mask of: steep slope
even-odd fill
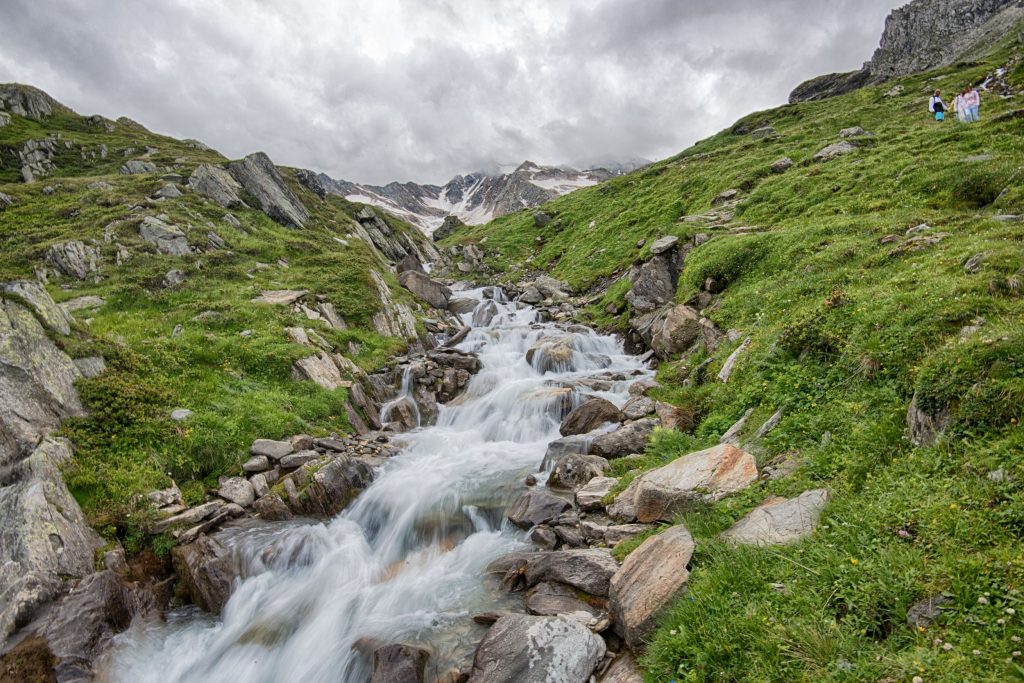
[[[643,457],[614,459],[610,472],[620,479],[604,502],[622,518],[637,517],[642,492],[664,497],[672,476],[659,469],[660,479],[637,478],[721,441],[754,455],[761,481],[720,501],[706,486],[695,491],[711,501],[674,509],[670,523],[687,527],[697,548],[672,579],[688,586],[661,615],[641,660],[651,681],[1007,681],[1020,676],[1024,486],[1024,364],[1024,181],[1024,48],[1015,31],[970,66],[939,69],[837,97],[751,114],[735,126],[647,169],[560,198],[540,207],[550,222],[525,211],[456,231],[440,245],[453,255],[476,249],[500,277],[521,288],[542,273],[566,280],[589,308],[585,319],[622,331],[657,355],[659,385],[647,394],[669,406],[675,428],[657,430]],[[761,548],[738,542],[775,507],[803,495],[821,500],[829,495],[815,533],[801,541]],[[926,114],[929,91],[986,83],[981,124],[934,123]],[[617,545],[616,556],[628,556],[644,538]]]
[[[308,178],[309,185],[320,193],[328,192],[353,201],[377,206],[415,225],[428,234],[432,233],[448,215],[453,215],[468,224],[480,224],[523,208],[530,208],[583,187],[588,187],[646,164],[641,161],[605,168],[594,168],[582,171],[570,168],[542,166],[526,161],[510,173],[475,173],[457,176],[442,186],[407,183],[393,183],[383,186],[364,185],[342,180],[335,180],[323,174]]]
[[[445,314],[420,303],[396,281],[396,263],[434,262],[439,257],[430,240],[408,224],[334,196],[318,197],[295,180],[298,170],[276,167],[263,153],[230,162],[201,143],[157,135],[131,121],[79,116],[33,87],[0,85],[0,254],[0,283],[42,283],[76,324],[55,342],[86,369],[76,386],[88,416],[65,420],[63,434],[72,438],[77,452],[65,471],[69,486],[95,526],[136,552],[146,544],[137,495],[178,482],[189,504],[199,503],[221,475],[238,473],[253,440],[301,433],[348,433],[362,423],[361,392],[347,390],[362,371],[380,368],[393,354],[433,343],[417,314],[429,315],[434,330],[444,329]],[[332,351],[339,365],[331,380],[305,381],[296,363],[323,350]]]

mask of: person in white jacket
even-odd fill
[[[944,117],[946,109],[946,106],[941,97],[941,90],[936,90],[934,94],[930,99],[929,106],[929,111],[933,113],[936,121],[944,121]]]
[[[967,122],[967,108],[964,100],[964,96],[967,91],[966,87],[962,92],[957,94],[953,104],[953,110],[955,113],[958,121],[963,122]]]

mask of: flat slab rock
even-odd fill
[[[523,529],[528,529],[532,527],[552,520],[571,507],[569,502],[543,489],[534,489],[526,492],[512,504],[508,510],[506,516],[511,523]]]
[[[297,301],[309,293],[307,290],[263,290],[259,296],[252,299],[252,303],[261,303],[277,305],[289,305]]]
[[[469,681],[473,683],[586,683],[605,655],[606,649],[604,640],[571,618],[521,615],[505,615],[495,622],[477,648]]]
[[[649,523],[657,521],[671,521],[675,514],[695,505],[711,503],[747,487],[758,479],[756,460],[752,455],[730,444],[720,445],[683,456],[665,466],[650,471],[636,478],[616,499],[608,509],[609,515],[619,521]]]
[[[644,638],[654,630],[657,615],[685,585],[689,577],[688,565],[695,548],[693,538],[684,526],[678,525],[648,539],[629,555],[612,578],[610,586],[610,610],[615,616],[614,629],[634,651],[641,648]]]
[[[824,489],[813,489],[805,492],[799,496],[791,499],[776,497],[769,498],[730,528],[721,534],[721,539],[740,545],[750,545],[761,546],[793,543],[812,534],[817,526],[820,515],[829,499],[829,492]]]

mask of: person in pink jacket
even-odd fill
[[[979,111],[981,100],[980,95],[976,89],[972,85],[963,96],[963,102],[965,109],[965,122],[978,122],[980,119]]]

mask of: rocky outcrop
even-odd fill
[[[568,414],[560,426],[560,433],[564,436],[569,436],[587,433],[608,422],[621,422],[622,416],[618,408],[606,399],[595,397],[587,400],[579,405]]]
[[[65,107],[44,92],[33,87],[19,84],[5,84],[0,86],[0,110],[6,110],[14,114],[40,121],[50,116],[56,111],[69,111]]]
[[[610,584],[610,609],[615,618],[614,626],[616,631],[635,652],[642,647],[644,638],[654,630],[657,615],[685,585],[689,576],[688,565],[695,549],[694,541],[686,528],[680,524],[646,540],[630,554],[612,578]]]
[[[915,0],[893,11],[887,19],[880,45],[872,58],[859,71],[821,76],[799,85],[790,95],[790,103],[822,99],[851,92],[862,87],[948,65],[983,46],[991,44],[1008,34],[1024,17],[1024,4],[1017,0]]]
[[[586,683],[606,653],[605,642],[576,620],[565,617],[546,617],[511,614],[500,617],[488,631],[475,652],[469,683]]]
[[[100,260],[100,254],[99,249],[87,245],[78,240],[53,244],[47,251],[46,259],[48,263],[60,273],[83,280],[97,271]]]
[[[371,270],[370,275],[375,286],[380,304],[380,310],[372,316],[373,327],[379,334],[406,339],[413,339],[417,337],[416,320],[410,308],[403,303],[396,303],[393,298],[389,286],[381,274],[375,270]]]
[[[628,274],[628,278],[632,284],[632,289],[626,294],[626,299],[637,313],[648,313],[665,304],[671,302],[674,298],[683,261],[683,252],[679,247],[677,237],[673,236],[656,241],[651,248],[652,258],[644,263],[633,267]]]
[[[0,493],[0,518],[5,522],[0,527],[0,635],[6,637],[16,627],[26,622],[37,608],[56,597],[63,588],[65,579],[82,578],[93,571],[95,552],[103,543],[88,525],[80,508],[65,486],[60,469],[71,456],[71,444],[63,439],[45,439],[28,457],[15,466],[6,467]]]
[[[192,190],[224,208],[234,208],[244,205],[239,197],[242,187],[226,170],[218,166],[207,164],[200,164],[193,172],[189,178],[188,185]]]
[[[829,492],[823,488],[804,492],[800,496],[790,499],[775,497],[769,498],[720,535],[724,540],[739,545],[752,545],[759,546],[788,544],[799,540],[813,533],[818,524],[818,520],[829,498]]]
[[[154,163],[143,160],[130,160],[123,163],[119,170],[121,175],[132,175],[153,174],[159,171],[158,167]]]
[[[423,273],[413,270],[408,270],[401,273],[398,278],[401,285],[411,292],[415,296],[435,308],[444,310],[448,308],[448,303],[451,296],[451,290],[442,283],[432,279]]]
[[[205,610],[214,614],[219,614],[229,598],[234,586],[234,580],[238,575],[238,568],[230,550],[213,536],[201,535],[190,544],[173,548],[171,553],[175,569],[185,591],[196,605]]]
[[[140,237],[145,241],[154,245],[159,253],[178,256],[190,254],[192,250],[187,240],[185,233],[158,217],[146,216],[141,222],[139,228]]]
[[[686,351],[699,344],[709,352],[713,352],[724,336],[711,321],[705,318],[695,309],[686,305],[671,305],[632,319],[629,324],[660,359],[667,359],[673,355]]]
[[[440,261],[441,255],[432,242],[424,239],[414,239],[410,234],[394,228],[370,207],[364,207],[357,216],[357,220],[352,226],[355,233],[372,246],[388,261],[397,265],[412,253],[420,263]]]
[[[676,514],[692,506],[714,502],[730,494],[744,489],[758,479],[756,462],[753,456],[729,444],[724,444],[683,456],[664,466],[647,472],[639,476],[619,495],[607,511],[613,519],[627,522],[638,521],[644,523],[659,521],[671,521]]]
[[[229,163],[228,171],[244,190],[255,197],[264,213],[274,220],[287,226],[302,227],[310,216],[307,209],[289,187],[273,163],[265,153],[258,152],[248,156],[241,160]]]

